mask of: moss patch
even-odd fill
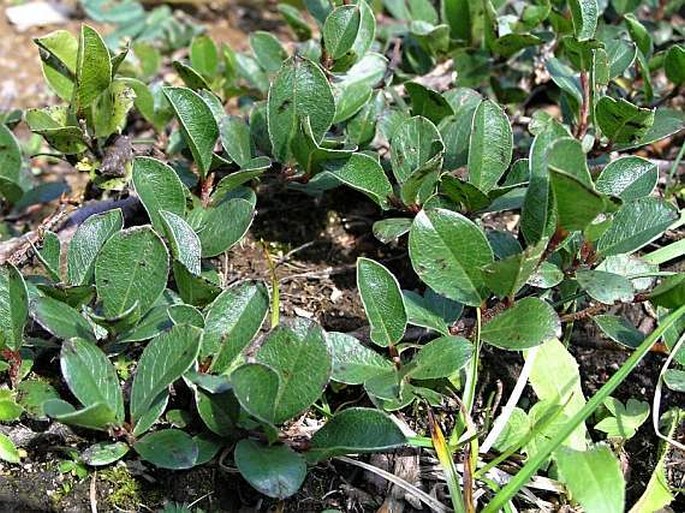
[[[125,465],[119,464],[98,473],[98,479],[101,483],[100,489],[106,496],[105,500],[110,505],[123,510],[135,511],[142,502],[141,491],[141,485],[131,474]]]

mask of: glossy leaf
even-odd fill
[[[195,275],[199,275],[201,271],[201,243],[199,238],[187,222],[181,217],[175,213],[160,209],[159,213],[165,234],[173,257],[180,263],[191,273]]]
[[[249,126],[240,118],[233,116],[226,116],[221,121],[219,126],[220,130],[220,138],[223,147],[234,162],[243,168],[252,158],[252,144]]]
[[[685,47],[682,45],[672,45],[669,49],[666,55],[664,63],[665,71],[667,78],[676,85],[679,85],[685,82]]]
[[[279,70],[283,62],[289,56],[277,38],[271,33],[263,31],[256,31],[251,33],[249,38],[250,42],[250,46],[254,54],[256,59],[265,70],[270,73],[274,73]]]
[[[21,462],[21,457],[19,452],[10,438],[4,434],[0,434],[0,459],[6,462],[13,464],[17,464]]]
[[[298,319],[291,327],[279,326],[269,334],[256,356],[257,363],[244,365],[233,371],[232,378],[235,394],[243,407],[254,416],[266,422],[280,424],[302,412],[319,398],[330,377],[331,371],[331,359],[322,329],[314,322]]]
[[[358,258],[357,263],[357,284],[364,308],[371,327],[370,337],[373,342],[383,347],[395,344],[401,340],[406,329],[407,317],[403,299],[399,284],[394,276],[381,264],[366,258]]]
[[[269,135],[273,148],[273,155],[281,162],[288,162],[292,156],[291,146],[296,137],[300,123],[309,116],[314,137],[319,142],[331,125],[335,110],[334,99],[327,79],[318,65],[302,57],[292,57],[286,61],[272,83],[269,92],[267,118]]]
[[[602,193],[618,197],[624,200],[633,200],[649,196],[656,185],[658,177],[658,167],[649,160],[636,156],[625,156],[610,162],[602,171],[596,181],[596,189]]]
[[[386,451],[406,444],[406,438],[397,425],[385,414],[379,410],[367,408],[347,408],[331,417],[323,427],[316,432],[312,438],[310,448],[306,455],[307,459],[311,461],[318,461],[338,455]]]
[[[124,406],[122,392],[116,370],[102,350],[92,342],[83,339],[73,338],[63,343],[60,355],[60,363],[63,376],[74,396],[86,407],[102,404],[106,405],[114,412],[116,423],[121,424],[124,420]]]
[[[208,35],[202,34],[192,39],[189,50],[189,54],[191,66],[200,73],[211,80],[217,72],[219,60],[218,55],[218,51],[214,42]]]
[[[113,426],[119,425],[115,412],[107,405],[103,403],[96,403],[84,408],[80,410],[76,410],[73,406],[66,402],[58,399],[52,399],[45,402],[43,406],[46,415],[62,423],[94,430],[107,431]]]
[[[452,376],[455,373],[466,366],[472,357],[474,349],[472,344],[462,337],[452,336],[442,336],[421,347],[412,360],[412,367],[407,374],[412,378],[421,380],[426,379],[434,379]]]
[[[493,261],[493,254],[485,235],[479,227],[466,218],[456,213],[442,209],[434,209],[420,212],[415,219],[409,234],[409,252],[413,267],[421,279],[438,293],[448,298],[470,306],[479,306],[486,297],[487,293],[481,268]]]
[[[435,331],[444,335],[450,335],[449,325],[455,322],[460,316],[463,310],[463,305],[439,295],[434,292],[430,289],[427,289],[423,297],[411,291],[403,291],[404,300],[409,324],[424,327]]]
[[[601,236],[596,245],[597,251],[601,254],[606,256],[624,253],[629,254],[641,248],[668,228],[678,217],[677,210],[668,203],[654,197],[646,197],[626,204],[614,215],[613,222],[606,232]]]
[[[132,421],[136,423],[153,405],[162,392],[185,373],[195,361],[199,353],[202,340],[202,331],[197,328],[187,325],[176,325],[168,331],[157,336],[146,346],[139,360],[136,373],[131,390],[130,408]]]
[[[510,123],[502,108],[490,100],[485,100],[480,103],[475,112],[473,119],[469,146],[468,163],[469,182],[484,192],[490,191],[497,183],[511,163],[513,143],[513,135]]]
[[[631,324],[621,317],[610,315],[598,315],[593,317],[593,321],[597,324],[604,334],[614,341],[631,348],[637,348],[646,336],[638,330]]]
[[[148,434],[136,442],[133,447],[136,452],[145,460],[153,464],[158,467],[174,470],[178,470],[191,468],[195,465],[199,452],[197,445],[191,436],[183,431],[176,429],[165,429]]]
[[[534,246],[529,247],[525,251],[516,253],[491,263],[483,268],[483,274],[486,285],[501,298],[512,297],[522,288],[538,268],[546,244],[541,243]]]
[[[255,283],[246,282],[231,287],[223,291],[206,309],[205,334],[201,354],[213,356],[211,368],[214,372],[219,373],[226,371],[253,339],[261,327],[269,308],[269,294],[264,284],[259,282]]]
[[[510,308],[500,313],[482,327],[481,338],[490,344],[502,349],[513,350],[520,350],[537,346],[560,334],[560,323],[557,314],[549,304],[541,299],[529,297],[519,300]]]
[[[107,442],[99,442],[88,447],[81,455],[81,457],[86,464],[92,466],[107,466],[123,458],[129,452],[129,446],[124,442],[115,442],[111,443]]]
[[[304,458],[286,445],[279,445],[267,446],[245,438],[237,443],[234,454],[235,463],[241,475],[259,492],[269,497],[280,499],[284,499],[293,495],[298,491],[306,475],[306,464]]]
[[[95,335],[92,327],[83,315],[66,303],[57,300],[50,297],[40,297],[31,303],[31,314],[41,326],[53,335],[63,340],[67,340],[76,337],[92,341],[95,340]]]
[[[603,196],[597,192],[592,187],[585,184],[575,177],[564,172],[550,170],[551,184],[556,208],[558,225],[569,231],[584,230],[598,215],[611,208],[611,203]]]
[[[154,227],[161,232],[164,226],[161,216],[161,211],[165,210],[183,217],[185,213],[185,194],[183,184],[175,171],[167,165],[156,159],[148,157],[136,157],[133,164],[132,180],[136,191],[147,212]]]
[[[161,239],[150,227],[143,226],[128,229],[114,234],[103,246],[97,257],[95,264],[95,280],[98,297],[102,302],[105,316],[114,317],[121,315],[136,304],[140,315],[146,313],[159,297],[166,287],[169,266],[168,261],[168,252]]]
[[[58,30],[33,40],[42,51],[40,55],[43,74],[49,86],[59,98],[65,101],[71,101],[72,99],[76,70],[79,43],[76,37],[66,30]]]
[[[322,31],[324,46],[328,54],[333,60],[337,60],[345,56],[351,49],[357,37],[359,30],[361,18],[359,6],[355,5],[343,5],[332,11],[325,20]]]
[[[368,379],[386,371],[393,370],[392,362],[373,350],[363,345],[354,337],[344,333],[330,332],[326,334],[332,357],[332,374],[331,379],[338,382],[354,385],[362,384]]]
[[[82,108],[87,108],[103,92],[110,86],[112,75],[112,69],[109,52],[100,35],[92,28],[85,24],[81,26],[76,69],[76,92],[78,105]]]
[[[217,206],[212,206],[206,209],[197,208],[191,212],[188,221],[200,239],[203,258],[216,256],[228,250],[242,239],[252,223],[254,215],[253,205],[247,200],[240,198],[236,198],[221,202]]]
[[[405,88],[411,99],[412,111],[412,115],[425,117],[437,125],[445,118],[454,114],[454,110],[445,97],[436,91],[425,86],[417,82],[406,82]]]
[[[571,12],[575,36],[580,41],[588,40],[593,38],[597,25],[599,13],[598,0],[570,0],[569,5]]]
[[[617,100],[606,96],[600,99],[596,106],[596,119],[600,129],[608,138],[617,143],[630,143],[643,137],[655,122],[655,117],[654,110],[645,108],[641,108],[621,98]]]
[[[123,227],[123,216],[120,208],[103,213],[91,216],[79,226],[70,243],[67,255],[67,278],[69,283],[73,285],[84,285],[92,280],[96,257],[104,244],[111,236]]]
[[[28,293],[25,282],[21,274],[12,264],[5,263],[0,266],[0,348],[6,348],[17,352],[22,345],[24,326],[27,320],[29,308],[28,301]]]
[[[392,186],[383,169],[376,159],[368,155],[360,153],[354,153],[349,159],[336,161],[331,161],[324,164],[324,170],[336,179],[346,185],[358,190],[368,196],[384,209],[388,208],[389,204],[388,200],[392,195]]]
[[[173,109],[176,116],[179,120],[184,138],[189,147],[200,172],[201,176],[206,176],[210,168],[214,147],[219,135],[218,126],[210,108],[200,95],[189,89],[181,87],[164,87],[163,92]]]

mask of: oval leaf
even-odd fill
[[[141,226],[116,233],[105,243],[97,257],[95,265],[95,280],[98,297],[102,302],[105,315],[111,318],[119,316],[138,303],[139,314],[144,315],[160,296],[166,287],[168,272],[168,252],[161,239],[150,227]]]
[[[546,302],[537,298],[524,298],[516,303],[510,308],[499,314],[483,326],[481,333],[481,338],[488,343],[502,349],[513,350],[521,350],[536,346],[558,335],[560,328],[560,321],[554,309]]]
[[[265,495],[273,498],[284,499],[293,495],[298,491],[306,475],[306,464],[303,457],[285,445],[264,446],[253,440],[245,439],[237,443],[234,455],[236,465],[240,473],[256,490]]]
[[[132,179],[135,189],[155,229],[161,232],[163,226],[160,211],[165,210],[183,217],[185,213],[185,194],[183,184],[175,171],[167,165],[156,159],[148,157],[136,157],[133,164]]]
[[[490,191],[497,183],[511,163],[513,144],[513,133],[508,119],[502,108],[491,100],[484,100],[478,106],[473,117],[471,134],[469,143],[468,164],[469,182],[485,193]]]
[[[133,445],[136,452],[145,460],[161,468],[176,470],[192,468],[195,464],[199,453],[198,446],[191,436],[184,432],[177,429],[166,429],[146,435]]]
[[[360,257],[357,261],[357,283],[359,291],[366,314],[371,326],[370,336],[372,341],[380,346],[385,347],[395,344],[401,340],[406,329],[407,319],[403,298],[399,284],[394,276],[382,265],[372,260]]]
[[[487,290],[485,286],[481,268],[493,261],[492,251],[483,231],[475,224],[460,214],[442,209],[423,210],[416,216],[409,234],[409,252],[413,268],[422,280],[438,293],[448,298],[470,306],[479,306],[487,297]]]

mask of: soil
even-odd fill
[[[95,505],[98,511],[156,511],[169,501],[194,505],[208,511],[224,512],[271,511],[320,511],[330,508],[346,511],[376,511],[390,494],[387,483],[380,483],[355,467],[338,462],[323,463],[311,470],[299,494],[281,504],[258,496],[230,467],[230,463],[216,463],[188,471],[171,473],[148,467],[133,459],[109,469],[97,471],[84,479],[60,472],[58,462],[66,457],[62,446],[83,447],[88,443],[77,431],[52,431],[47,423],[9,426],[11,430],[25,429],[32,433],[21,468],[0,463],[0,512],[87,512]],[[405,243],[382,245],[371,234],[372,223],[380,218],[380,211],[362,196],[345,188],[316,197],[284,188],[282,182],[265,180],[258,191],[258,214],[248,237],[219,264],[226,284],[246,278],[271,281],[266,252],[278,263],[276,274],[281,283],[282,312],[285,317],[305,316],[318,320],[326,330],[349,332],[366,326],[365,315],[356,290],[355,263],[358,256],[369,256],[385,264],[399,279],[404,288],[412,289],[420,285],[407,260]],[[42,106],[54,100],[44,87],[38,54],[30,38],[48,31],[40,28],[17,34],[0,11],[0,108]],[[208,27],[209,33],[218,41],[224,41],[241,50],[247,46],[246,32],[257,29],[286,32],[273,11],[262,6],[222,4],[193,6],[189,10]],[[627,358],[627,352],[610,344],[597,344],[600,336],[590,323],[580,328],[570,347],[579,364],[585,395],[592,395]],[[660,445],[648,420],[626,447],[628,478],[627,498],[630,504],[641,495],[658,458]],[[484,349],[479,404],[484,405],[500,384],[505,398],[514,386],[522,365],[520,354],[488,348]],[[657,352],[649,355],[613,395],[619,399],[636,398],[651,402],[655,383],[665,357]],[[435,486],[441,495],[443,486],[427,476],[423,482],[428,491]],[[357,401],[364,395],[352,386],[346,395]],[[685,511],[685,502],[681,499],[673,504],[674,511]],[[73,20],[64,28],[75,31],[81,20]],[[665,394],[664,404],[675,404],[677,397]],[[410,503],[399,501],[405,512],[414,511]],[[454,410],[439,412],[449,422]],[[392,470],[394,461],[377,462]],[[492,222],[506,224],[511,220],[498,218]],[[417,428],[422,426],[426,418],[419,418]]]

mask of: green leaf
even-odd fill
[[[71,33],[65,30],[58,30],[33,40],[41,50],[40,55],[43,74],[48,85],[61,100],[68,102],[72,100],[78,53],[79,42]]]
[[[544,250],[546,246],[546,239],[537,245],[528,247],[525,251],[517,253],[491,263],[483,268],[483,274],[486,285],[501,298],[512,297],[523,287],[529,279],[538,268]]]
[[[250,34],[249,38],[250,46],[254,54],[256,59],[262,68],[269,73],[275,73],[279,70],[283,62],[287,59],[288,55],[278,39],[273,34],[263,31],[255,31]]]
[[[421,348],[411,361],[412,368],[408,372],[408,376],[414,379],[436,379],[450,376],[466,366],[471,359],[474,351],[473,346],[469,341],[462,337],[454,336],[443,336],[433,340]]]
[[[363,193],[369,197],[385,210],[389,205],[388,201],[393,192],[391,183],[377,160],[371,156],[361,153],[355,153],[345,160],[338,160],[326,162],[323,167],[325,172],[330,174],[337,180]]]
[[[443,95],[417,82],[406,82],[405,88],[411,99],[412,114],[415,116],[421,116],[427,118],[436,125],[445,118],[454,114],[453,108]]]
[[[166,287],[169,267],[167,249],[160,238],[150,226],[140,226],[115,233],[105,243],[97,256],[95,264],[95,280],[98,297],[102,302],[104,314],[111,318],[121,315],[136,304],[140,315],[144,315],[160,296]]]
[[[625,489],[625,480],[618,460],[611,450],[607,445],[601,444],[585,451],[578,451],[566,448],[562,448],[555,453],[556,461],[562,480],[570,492],[572,497],[580,503],[585,511],[589,513],[618,513],[624,511]]]
[[[210,168],[215,144],[219,136],[219,128],[208,104],[196,93],[190,89],[181,87],[164,87],[163,91],[180,123],[183,136],[190,149],[201,176],[206,176]]]
[[[20,459],[21,457],[19,453],[11,439],[7,436],[3,434],[0,434],[0,459],[7,462],[12,464],[16,464],[20,463]]]
[[[357,263],[357,284],[364,309],[371,326],[370,337],[373,342],[382,347],[393,345],[400,341],[405,333],[407,318],[404,303],[399,284],[394,276],[381,264],[366,258],[358,258]]]
[[[597,301],[606,304],[612,304],[615,302],[629,302],[633,300],[634,290],[632,285],[628,279],[620,275],[603,271],[591,270],[580,270],[576,272],[576,279],[581,288],[591,297]]]
[[[5,348],[15,351],[19,350],[22,345],[24,327],[28,317],[28,293],[25,282],[20,272],[11,263],[0,264],[0,349]]]
[[[45,268],[51,279],[57,282],[61,281],[60,273],[61,247],[61,241],[56,233],[46,230],[43,236],[42,246],[36,255],[41,263]]]
[[[173,258],[185,267],[191,274],[198,275],[201,273],[201,243],[199,238],[190,225],[181,217],[175,213],[160,209],[159,213],[164,230]]]
[[[19,183],[22,164],[22,156],[19,144],[10,129],[2,123],[0,123],[0,178],[6,180],[15,185],[19,188],[18,197],[14,198],[13,202],[18,200],[22,193],[19,187]],[[0,185],[0,194],[4,195],[3,190]]]
[[[291,28],[299,41],[306,41],[312,37],[312,32],[310,27],[303,19],[300,14],[300,11],[294,6],[284,3],[279,3],[277,7],[279,12],[281,13],[287,23]]]
[[[513,144],[513,135],[510,123],[502,108],[490,100],[484,100],[477,106],[472,123],[472,130],[469,143],[468,164],[469,182],[484,192],[490,191],[497,183],[511,163]]]
[[[93,123],[95,131],[95,136],[99,138],[106,138],[115,133],[121,133],[125,126],[128,115],[135,102],[136,95],[133,89],[128,85],[126,81],[117,79],[113,81],[105,91],[97,98],[93,108]]]
[[[375,238],[386,244],[395,241],[405,234],[409,232],[412,222],[411,218],[390,218],[377,221],[374,223],[372,229]]]
[[[214,357],[210,369],[217,373],[222,373],[229,369],[233,363],[250,343],[261,327],[269,308],[269,294],[263,283],[259,282],[254,283],[246,282],[225,289],[206,309],[205,333],[202,351],[202,355]]]
[[[89,466],[107,466],[123,458],[129,452],[129,445],[124,442],[98,442],[87,448],[81,455],[82,460]]]
[[[596,30],[599,14],[599,9],[597,0],[569,0],[569,5],[571,12],[575,36],[580,41],[585,41],[593,38]]]
[[[219,126],[221,142],[223,147],[233,161],[242,168],[246,166],[252,159],[252,142],[250,132],[250,128],[245,121],[238,117],[234,116],[225,116],[221,121]]]
[[[685,127],[685,113],[679,110],[660,107],[656,109],[654,117],[654,122],[650,128],[637,140],[629,143],[619,144],[615,148],[619,150],[625,150],[642,146],[649,144],[681,132]]]
[[[592,188],[575,177],[564,172],[550,169],[551,184],[557,212],[558,225],[569,231],[583,230],[601,213],[605,212],[611,204],[607,199]]]
[[[472,122],[476,109],[482,101],[482,96],[472,89],[458,87],[443,94],[452,107],[455,113],[453,117],[445,118],[438,127],[445,145],[445,153],[444,166],[448,169],[455,169],[467,164],[470,141]]]
[[[331,417],[323,427],[316,432],[312,438],[310,448],[306,455],[307,459],[312,462],[320,461],[337,455],[365,453],[384,451],[403,446],[407,443],[406,438],[398,426],[385,414],[379,410],[368,408],[348,408]]]
[[[324,46],[327,53],[334,61],[345,57],[352,48],[359,32],[361,18],[359,5],[343,5],[333,10],[326,19],[322,29],[323,41]]]
[[[201,74],[211,80],[215,77],[218,69],[218,52],[215,43],[209,36],[203,34],[194,37],[190,44],[189,55],[191,66]]]
[[[200,240],[203,258],[217,256],[228,250],[242,239],[251,225],[254,217],[254,208],[250,202],[241,198],[234,198],[205,209],[198,207],[192,211],[188,218],[189,225],[195,230]]]
[[[283,163],[289,162],[292,157],[291,143],[295,140],[300,124],[309,116],[315,141],[319,143],[330,127],[335,114],[334,98],[328,80],[318,65],[302,57],[290,57],[284,64],[272,83],[269,91],[267,117],[269,135],[273,148],[273,153],[276,159]]]
[[[664,373],[663,378],[665,385],[670,389],[677,392],[685,393],[685,371],[674,369],[669,369]]]
[[[175,325],[187,324],[202,329],[204,328],[204,319],[201,312],[195,306],[184,304],[175,304],[169,306],[167,309],[169,317]]]
[[[93,277],[96,257],[104,244],[111,236],[121,230],[123,223],[123,215],[121,209],[117,209],[91,216],[79,226],[69,245],[67,256],[67,281],[73,285],[84,285],[90,283]]]
[[[518,301],[510,308],[500,313],[482,327],[481,338],[488,343],[502,349],[511,350],[518,350],[527,349],[542,344],[546,341],[552,339],[560,333],[560,324],[558,316],[552,307],[546,302],[537,298],[528,297]]]
[[[636,156],[625,156],[610,162],[602,171],[596,182],[596,187],[599,192],[618,197],[627,201],[649,196],[656,185],[658,178],[658,167],[649,160]]]
[[[193,364],[198,356],[202,340],[202,330],[188,325],[176,325],[167,332],[156,336],[145,348],[138,362],[137,370],[132,384],[130,404],[131,419],[134,424],[152,407],[161,393],[166,391],[167,387],[181,377]]]
[[[84,23],[81,27],[76,68],[76,100],[79,108],[87,108],[103,92],[109,87],[112,77],[112,69],[109,51],[101,37],[95,30]]]
[[[362,384],[369,378],[393,369],[392,362],[373,350],[363,345],[354,337],[344,333],[330,332],[326,334],[332,357],[332,379],[337,382],[354,385]]]
[[[307,470],[304,458],[285,445],[278,445],[266,446],[252,440],[244,439],[237,443],[234,454],[235,463],[240,473],[248,482],[255,489],[266,496],[279,499],[284,499],[293,495],[298,491],[304,480]]]
[[[415,171],[434,163],[438,167],[441,162],[445,147],[439,132],[432,122],[421,116],[411,117],[407,122],[401,124],[392,137],[390,150],[393,173],[399,183],[405,183]]]
[[[133,164],[132,180],[136,191],[147,212],[154,227],[160,232],[164,227],[161,216],[161,211],[165,210],[183,217],[185,213],[185,196],[184,187],[176,172],[169,166],[156,159],[148,157],[136,157]]]
[[[675,309],[684,304],[685,304],[685,273],[667,276],[657,287],[652,290],[649,297],[651,303],[669,309]]]
[[[47,400],[54,399],[59,399],[59,395],[52,385],[44,381],[34,380],[33,379],[21,381],[17,387],[17,401],[29,415],[39,420],[47,420],[43,407],[43,405]]]
[[[188,64],[180,61],[174,61],[171,65],[186,86],[194,91],[198,91],[209,90],[211,87],[203,75]]]
[[[197,408],[199,414],[206,426],[214,433],[223,437],[228,437],[235,434],[236,424],[240,411],[240,407],[232,391],[214,394],[207,392],[198,388],[195,392]]]
[[[630,348],[636,348],[641,344],[646,336],[638,330],[631,324],[621,317],[613,315],[597,315],[592,318],[605,335],[614,341]]]
[[[685,82],[685,47],[681,45],[672,45],[666,54],[664,62],[665,71],[667,78],[677,86]]]
[[[616,143],[631,143],[643,137],[654,123],[655,119],[654,109],[640,108],[629,102],[621,98],[617,100],[604,95],[599,101],[596,106],[596,119],[599,126],[603,133],[610,139]]]
[[[92,326],[79,312],[66,303],[57,300],[50,297],[40,297],[31,303],[31,311],[32,315],[41,326],[53,335],[62,340],[67,340],[76,337],[93,341],[95,337]]]
[[[10,422],[18,420],[21,416],[24,410],[20,405],[13,400],[9,398],[5,399],[0,399],[0,422]],[[7,397],[10,397],[8,393]]]
[[[481,268],[493,261],[492,251],[482,229],[460,214],[442,209],[422,210],[413,222],[409,237],[409,252],[413,268],[424,282],[441,295],[469,306],[478,306],[488,297]]]
[[[444,335],[450,335],[449,326],[459,318],[463,310],[463,305],[443,297],[437,294],[428,288],[425,293],[424,297],[410,291],[403,291],[404,302],[409,324],[423,327],[434,330]]]
[[[315,323],[298,318],[291,327],[279,326],[269,334],[256,356],[256,363],[241,366],[233,372],[232,377],[235,395],[246,410],[255,417],[272,424],[280,424],[302,412],[319,398],[330,377],[331,371],[331,359],[322,329]]]
[[[561,409],[561,421],[564,417],[569,418],[575,414],[585,405],[585,401],[580,382],[580,376],[577,362],[558,339],[550,339],[537,348],[524,354],[525,359],[534,358],[529,379],[530,383],[538,398],[546,411],[551,407],[557,407]],[[586,448],[586,426],[582,422],[562,445],[574,449],[581,450]],[[559,427],[551,423],[539,435],[546,438]]]
[[[637,19],[633,13],[627,13],[624,17],[631,39],[635,42],[639,50],[645,57],[649,57],[651,55],[653,47],[653,41],[646,27]]]
[[[164,429],[147,435],[136,442],[133,447],[136,452],[145,460],[160,468],[164,468],[174,470],[186,469],[194,467],[199,453],[198,446],[191,436],[183,431],[176,429]]]
[[[179,294],[184,302],[195,306],[202,307],[212,302],[221,292],[218,282],[208,279],[207,275],[194,275],[187,270],[185,266],[176,261],[172,263],[173,269],[173,274]]]
[[[45,402],[43,406],[46,415],[53,418],[59,422],[70,425],[91,429],[103,431],[109,431],[110,428],[119,424],[116,418],[115,412],[107,405],[103,403],[97,403],[84,408],[80,410],[76,410],[73,406],[66,402],[59,399],[52,399]]]
[[[564,137],[554,141],[547,156],[548,167],[552,170],[562,172],[575,178],[586,186],[592,188],[592,178],[588,169],[586,156],[579,141],[571,137]]]
[[[570,134],[559,123],[552,121],[538,132],[531,146],[529,163],[530,175],[530,182],[527,189],[522,210],[521,230],[528,244],[539,242],[543,238],[551,235],[555,227],[555,214],[553,206],[548,163],[548,156],[549,150],[555,140],[568,136]]]
[[[60,355],[60,363],[63,376],[73,394],[86,408],[98,404],[107,405],[114,413],[116,422],[119,426],[124,420],[124,406],[122,392],[116,370],[103,351],[92,342],[83,339],[73,338],[63,343]]]
[[[629,398],[625,405],[618,400],[612,397],[608,397],[604,402],[604,404],[611,414],[603,419],[594,426],[595,429],[606,433],[609,438],[620,438],[627,440],[633,437],[639,428],[649,416],[650,409],[648,403],[631,398]]]
[[[614,215],[613,222],[596,243],[596,250],[602,255],[606,256],[624,253],[629,254],[641,248],[660,235],[678,218],[678,211],[670,204],[658,198],[645,197],[626,204]]]

